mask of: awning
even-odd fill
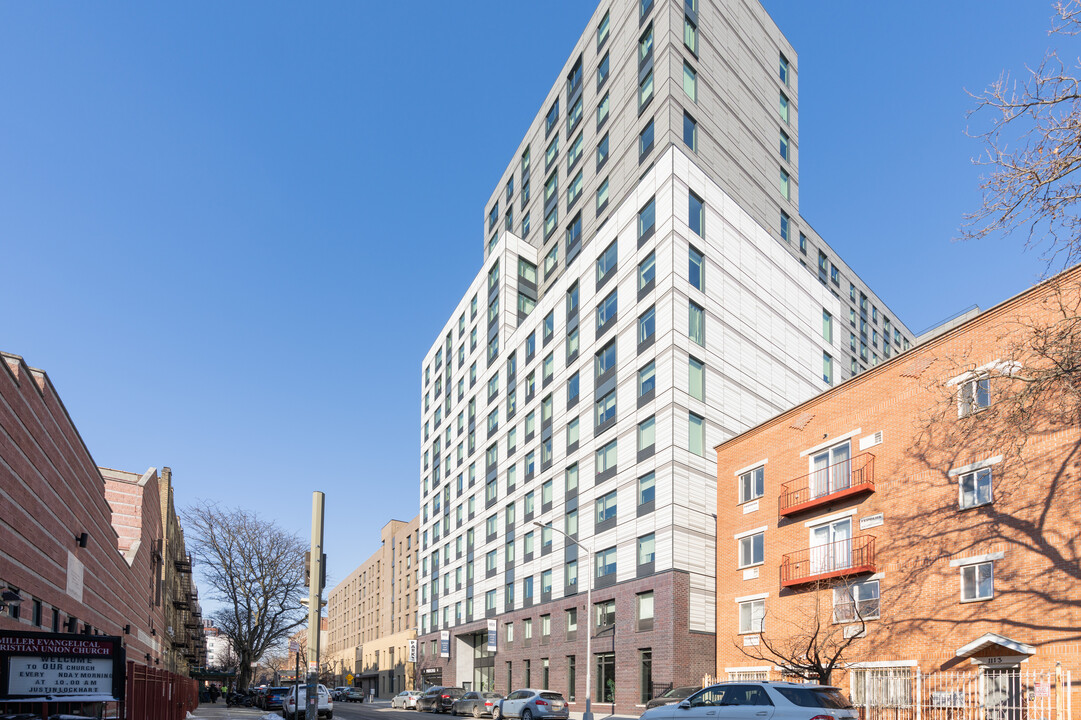
[[[1019,642],[995,633],[987,633],[979,638],[963,646],[956,651],[956,657],[970,658],[982,651],[1000,648],[1012,655],[1025,655],[1030,656],[1035,654],[1036,650],[1033,646]]]

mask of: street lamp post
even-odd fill
[[[592,608],[591,598],[592,578],[592,551],[580,542],[563,531],[535,520],[533,524],[542,529],[546,528],[560,534],[580,548],[586,553],[587,597],[585,624],[587,635],[586,693],[585,708],[582,720],[593,720],[593,715],[591,709],[591,678],[592,656],[591,648],[592,632],[591,616]]]

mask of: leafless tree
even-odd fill
[[[1018,231],[1027,232],[1025,248],[1040,247],[1050,270],[1072,265],[1081,259],[1081,217],[1077,203],[1081,196],[1081,183],[1075,173],[1081,165],[1081,60],[1063,61],[1055,49],[1047,50],[1040,64],[1017,79],[1005,72],[980,95],[973,95],[977,106],[969,113],[969,134],[983,142],[986,148],[974,162],[989,170],[981,179],[982,205],[977,211],[966,216],[961,228],[962,239],[975,239]],[[1056,17],[1049,34],[1053,36],[1075,36],[1081,33],[1081,1],[1063,0],[1055,5]]]
[[[305,621],[306,613],[299,602],[306,594],[304,566],[304,545],[298,536],[285,532],[274,523],[238,508],[224,508],[215,504],[196,504],[183,512],[187,544],[196,560],[200,574],[209,587],[212,598],[223,603],[225,607],[213,615],[215,624],[230,641],[239,659],[238,688],[248,688],[252,673],[251,664],[261,659],[266,652],[287,638],[291,631]]]
[[[781,667],[784,672],[808,680],[828,685],[833,671],[851,661],[853,646],[864,637],[866,629],[866,617],[878,617],[878,601],[871,603],[857,601],[852,595],[853,585],[843,580],[835,582],[820,581],[807,588],[795,602],[786,604],[786,613],[775,617],[763,616],[763,632],[758,635],[743,635],[736,638],[736,647],[747,657]],[[838,590],[851,600],[834,605],[832,594]],[[747,638],[757,638],[757,644],[747,645]]]

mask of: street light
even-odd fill
[[[583,715],[583,720],[593,720],[593,715],[591,709],[591,678],[592,656],[591,648],[592,630],[592,607],[591,598],[592,576],[592,551],[580,542],[563,531],[535,520],[533,524],[539,528],[552,530],[560,534],[583,550],[587,557],[587,602],[585,624],[587,635],[586,693],[585,706],[585,711]]]

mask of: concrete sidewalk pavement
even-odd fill
[[[267,711],[256,708],[239,706],[227,707],[224,701],[219,700],[219,703],[204,703],[188,716],[204,720],[262,720],[272,718],[282,720],[280,711]]]

